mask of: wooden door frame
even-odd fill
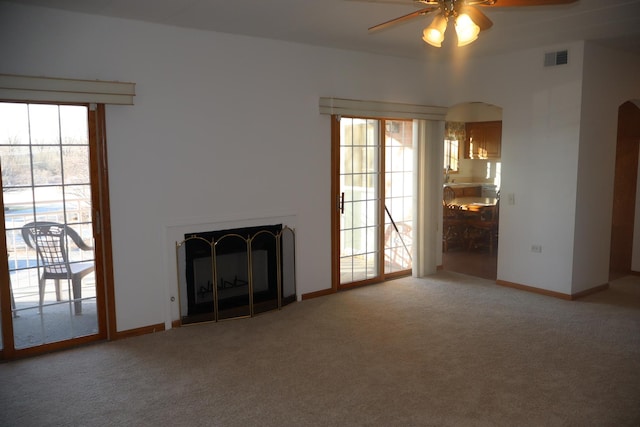
[[[99,325],[105,325],[104,338],[111,340],[116,338],[117,332],[113,265],[109,186],[107,145],[106,132],[106,117],[104,104],[97,104],[92,116],[90,107],[90,132],[94,132],[95,149],[90,154],[93,167],[92,183],[95,178],[96,194],[92,193],[94,214],[94,235],[96,239],[95,246],[97,250],[96,255],[102,262],[96,264],[96,277],[101,276],[103,284],[102,295],[104,302],[103,318],[99,319]]]
[[[340,191],[339,167],[340,157],[340,145],[335,142],[340,140],[340,115],[331,115],[331,215],[331,292],[337,292],[340,280],[340,263],[339,256],[340,250],[339,245],[340,241],[339,237],[340,233],[339,228],[340,218],[339,213],[341,200],[339,199]]]
[[[640,113],[640,107],[629,100],[618,107],[618,122],[617,131],[612,214],[610,254],[609,265],[610,275],[632,273],[633,241],[637,183],[638,175],[638,164],[640,133],[640,126],[636,120]]]

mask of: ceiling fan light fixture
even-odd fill
[[[443,15],[439,14],[433,20],[429,26],[424,29],[423,34],[423,40],[427,43],[435,47],[441,47],[441,44],[444,39],[444,34],[446,30],[447,26],[447,20]]]
[[[460,13],[456,18],[455,23],[455,27],[458,38],[458,46],[465,46],[471,43],[477,39],[480,31],[480,27],[475,23],[467,13]]]
[[[369,28],[369,32],[381,30],[395,24],[419,17],[432,14],[436,15],[430,25],[423,30],[423,40],[432,46],[441,47],[449,19],[454,20],[455,30],[457,34],[458,46],[465,46],[476,40],[480,32],[490,29],[494,24],[481,9],[492,7],[504,8],[531,6],[546,6],[575,3],[580,0],[413,0],[413,3],[420,4],[425,7],[415,11],[387,21]],[[395,0],[394,3],[409,2],[409,0]],[[380,0],[367,0],[371,1],[382,1]]]

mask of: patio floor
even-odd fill
[[[12,290],[15,306],[12,317],[15,349],[20,349],[98,333],[98,328],[95,290],[95,281],[93,273],[84,278],[82,282],[82,314],[75,314],[73,295],[69,292],[70,284],[61,279],[61,301],[56,301],[54,281],[47,281],[42,309],[39,306],[38,282],[36,269],[11,273],[12,286]]]

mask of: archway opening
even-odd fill
[[[497,279],[497,267],[499,220],[499,194],[501,185],[502,121],[502,108],[482,102],[470,102],[456,105],[450,108],[445,120],[444,156],[443,163],[443,247],[442,266],[444,270],[452,271],[493,280]]]

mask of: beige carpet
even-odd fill
[[[0,365],[0,425],[9,426],[478,426],[640,426],[640,277],[628,277],[612,282],[611,289],[578,301],[570,302],[497,286],[493,282],[453,273],[443,272],[425,279],[403,279],[288,305],[282,310],[249,319],[196,325],[144,336],[90,346]]]

